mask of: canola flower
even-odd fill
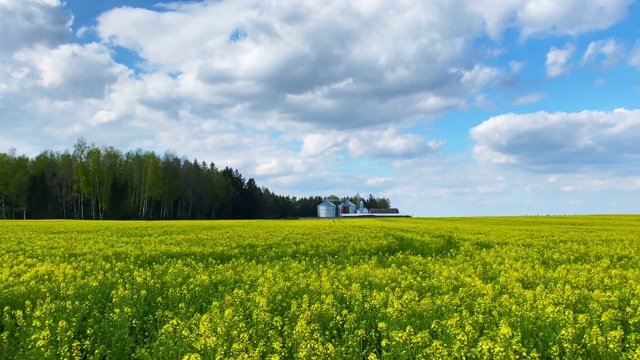
[[[640,240],[636,234],[640,216],[587,216],[581,217],[417,219],[355,219],[336,222],[320,220],[282,221],[148,222],[0,221],[0,359],[436,359],[640,359]]]

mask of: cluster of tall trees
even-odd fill
[[[155,153],[138,150],[124,153],[112,147],[99,147],[87,144],[84,139],[79,139],[71,152],[67,151],[60,153],[45,151],[32,159],[24,155],[18,156],[15,150],[0,154],[0,218],[47,219],[55,218],[70,219],[125,219],[148,220],[183,219],[245,219],[309,217],[316,216],[316,207],[324,199],[320,196],[301,198],[277,195],[265,187],[259,188],[253,178],[246,180],[238,171],[228,167],[219,170],[214,163],[191,161],[172,152],[159,156]],[[389,207],[389,199],[377,198],[370,195],[365,201],[367,207]]]

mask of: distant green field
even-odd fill
[[[607,359],[640,358],[640,216],[584,216],[570,217],[309,220],[291,221],[143,222],[0,221],[0,307],[3,312],[0,327],[0,359],[303,359],[522,358]]]

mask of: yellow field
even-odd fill
[[[0,221],[0,307],[2,311],[0,359],[215,359],[219,358],[288,359],[524,358],[607,359],[640,357],[640,216],[587,216],[579,217],[469,218],[443,219],[374,219],[279,221],[154,222]]]

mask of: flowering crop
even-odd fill
[[[587,216],[579,217],[469,218],[443,219],[372,219],[275,221],[155,222],[0,221],[0,359],[321,359],[538,358],[591,359],[640,358],[640,240],[637,235],[640,216]]]

